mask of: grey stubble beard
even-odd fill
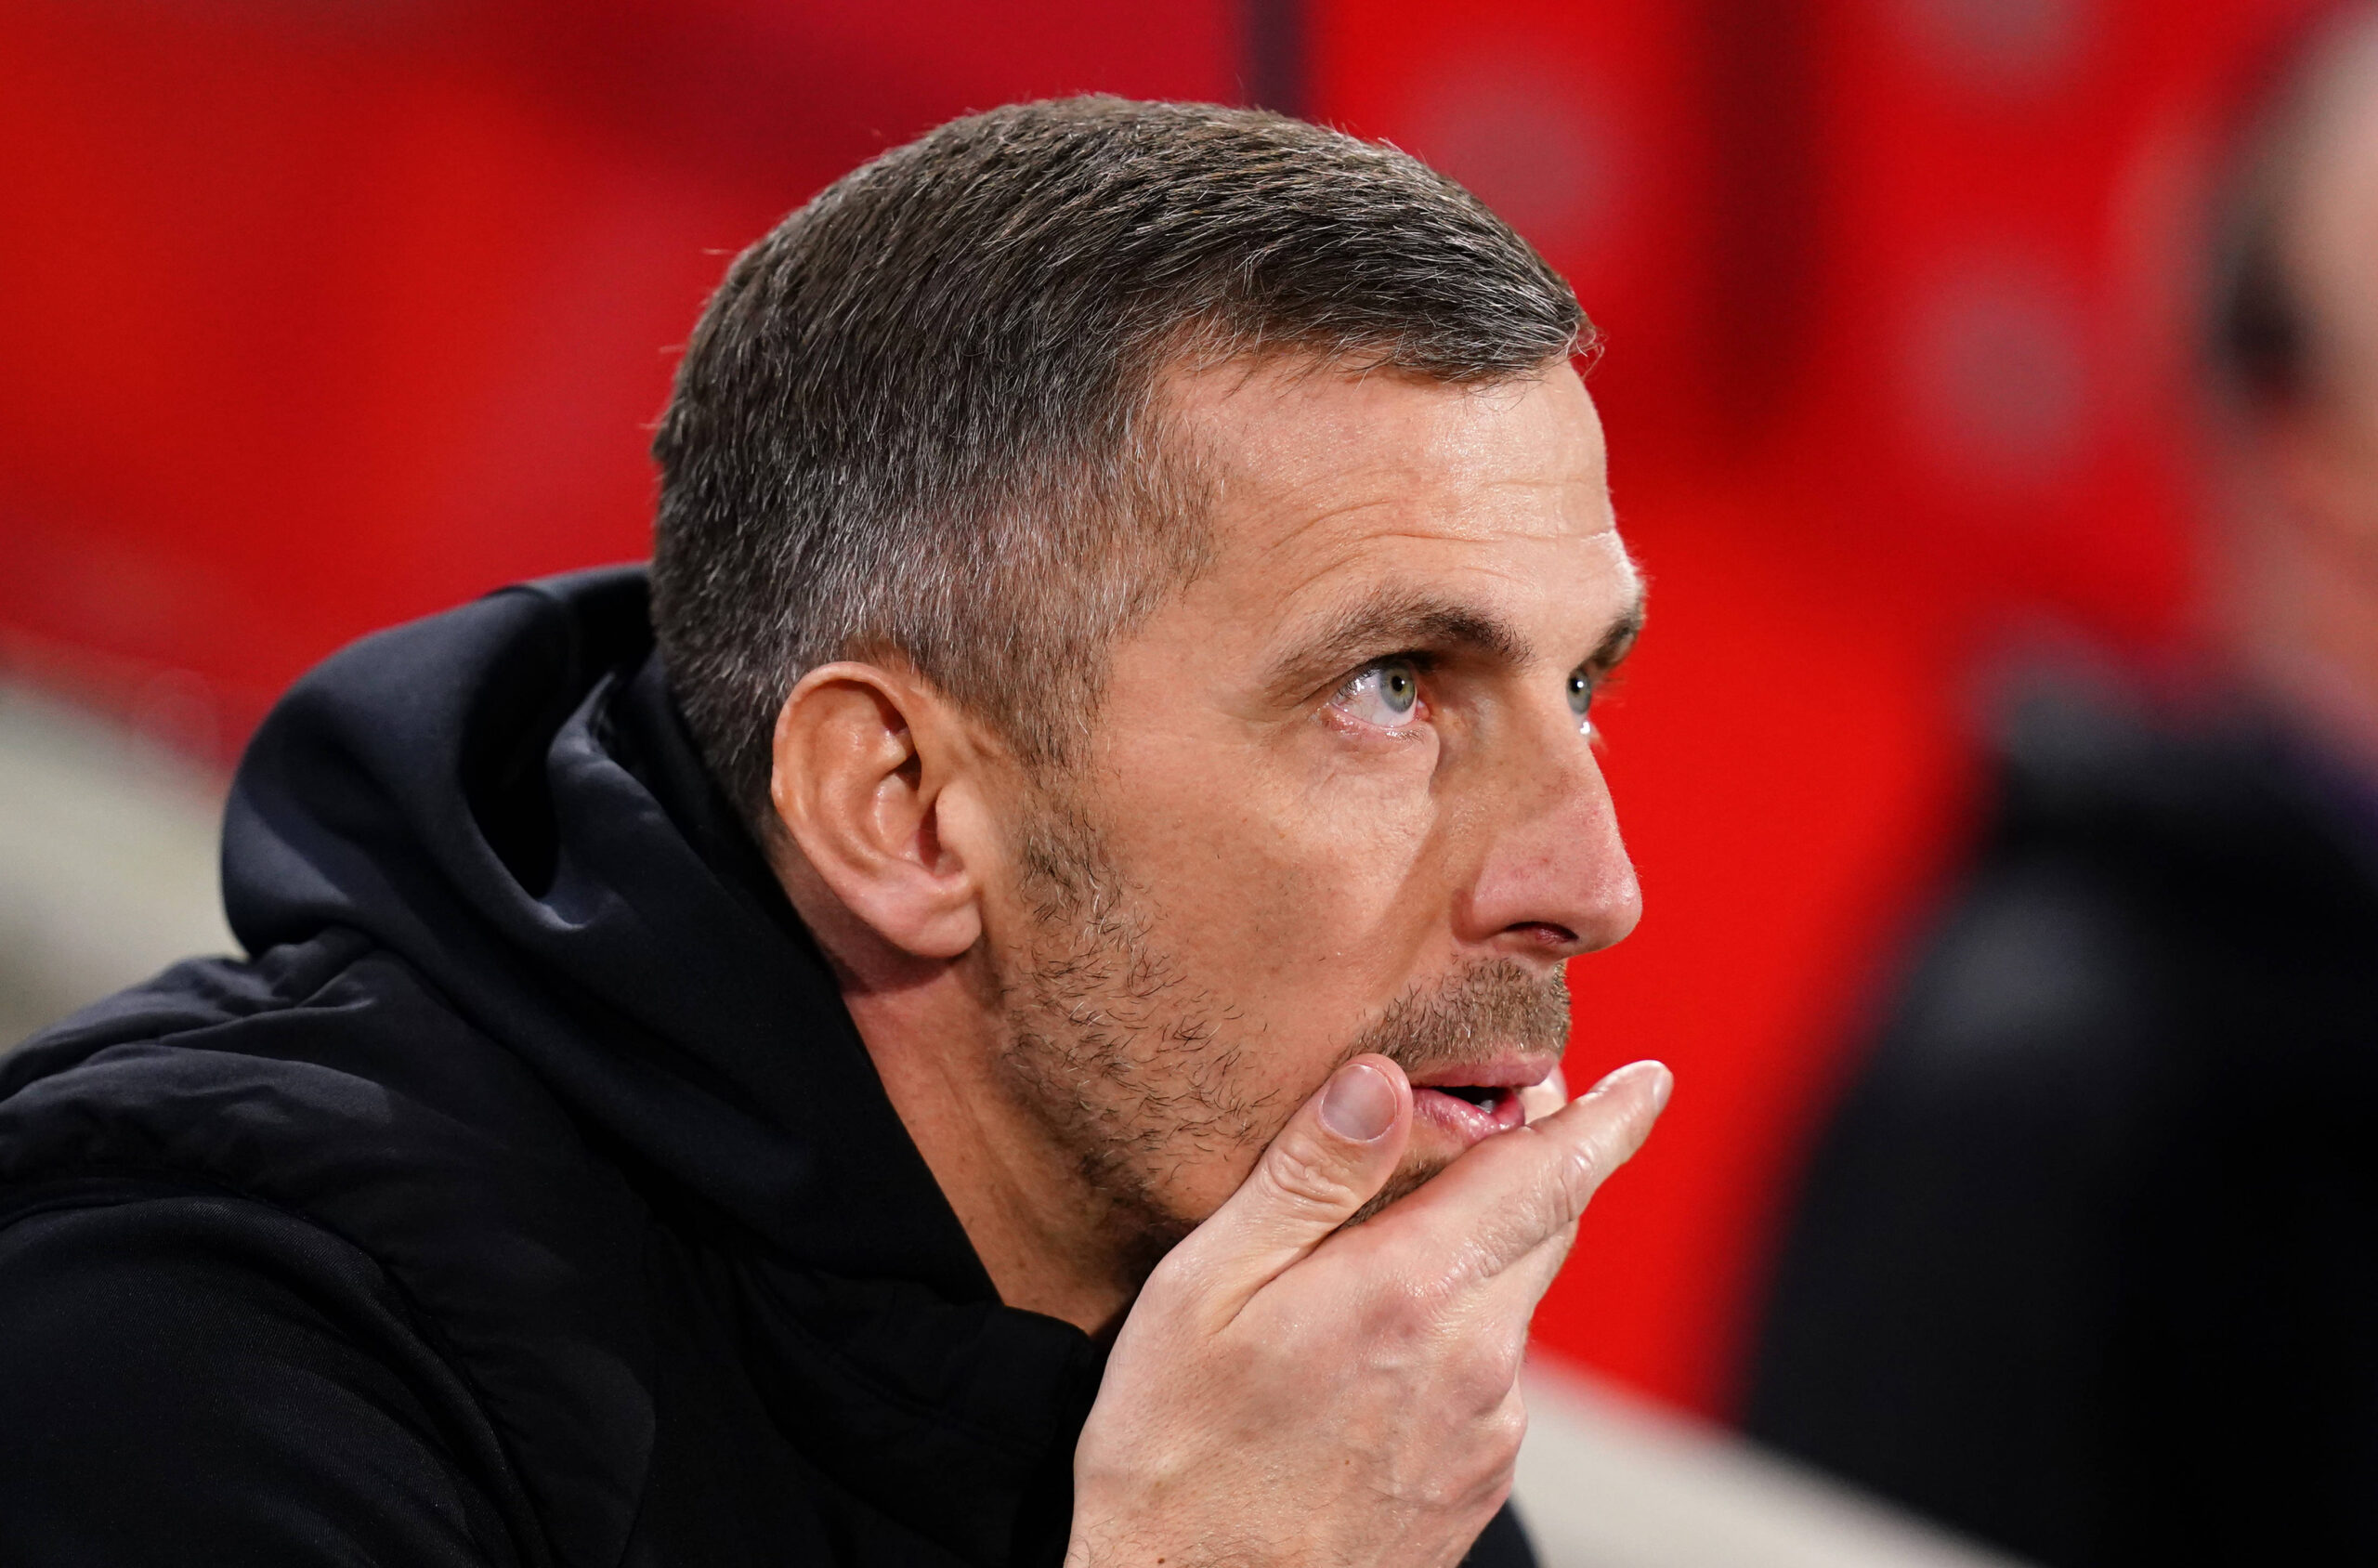
[[[1156,918],[1115,863],[1091,817],[1073,802],[1048,796],[1017,845],[1034,926],[1028,955],[1000,986],[1006,1037],[1001,1065],[1019,1100],[1070,1156],[1122,1285],[1132,1290],[1204,1215],[1184,1213],[1168,1197],[1182,1169],[1265,1145],[1298,1107],[1240,1087],[1235,1067],[1262,1042],[1263,1026],[1179,964],[1159,940]],[[1477,960],[1432,981],[1416,981],[1356,1030],[1330,1068],[1368,1052],[1387,1056],[1413,1076],[1470,1057],[1481,1046],[1560,1053],[1568,1039],[1571,1000],[1561,970],[1541,973],[1507,958]],[[1444,1165],[1406,1161],[1349,1223],[1359,1223],[1427,1183]]]

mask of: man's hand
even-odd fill
[[[1350,1062],[1288,1122],[1240,1190],[1159,1265],[1124,1324],[1076,1455],[1076,1504],[1068,1568],[1252,1568],[1272,1564],[1430,1568],[1458,1561],[1507,1496],[1525,1418],[1516,1387],[1531,1313],[1562,1261],[1590,1195],[1642,1143],[1668,1095],[1669,1074],[1653,1062],[1621,1068],[1575,1103],[1470,1149],[1432,1181],[1359,1227],[1338,1229],[1387,1183],[1410,1136],[1412,1090],[1395,1063],[1372,1054]]]

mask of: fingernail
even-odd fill
[[[1368,1143],[1382,1135],[1394,1121],[1397,1097],[1387,1077],[1377,1068],[1364,1063],[1352,1063],[1339,1070],[1326,1089],[1320,1111],[1322,1122],[1334,1133],[1355,1143]]]
[[[1650,1059],[1626,1065],[1609,1073],[1589,1090],[1589,1097],[1602,1094],[1617,1087],[1625,1080],[1640,1078],[1649,1074],[1654,1077],[1648,1091],[1655,1113],[1665,1108],[1673,1088],[1673,1076],[1664,1064]]]

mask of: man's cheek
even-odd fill
[[[1357,943],[1375,951],[1382,940],[1392,946],[1402,928],[1440,917],[1445,906],[1444,878],[1435,866],[1432,815],[1425,803],[1358,801],[1337,804],[1271,836],[1265,875],[1271,885],[1268,940],[1302,946],[1320,941],[1353,959]]]

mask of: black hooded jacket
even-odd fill
[[[0,1561],[18,1568],[158,1563],[484,1564],[1056,1563],[1068,1532],[1070,1455],[1102,1373],[1101,1351],[1071,1325],[1004,1306],[885,1095],[819,956],[696,757],[652,651],[642,572],[623,568],[514,590],[357,644],[301,681],[258,731],[234,783],[224,840],[225,899],[250,961],[195,960],[86,1011],[0,1060]],[[1471,1560],[1523,1564],[1527,1550],[1506,1512]]]

